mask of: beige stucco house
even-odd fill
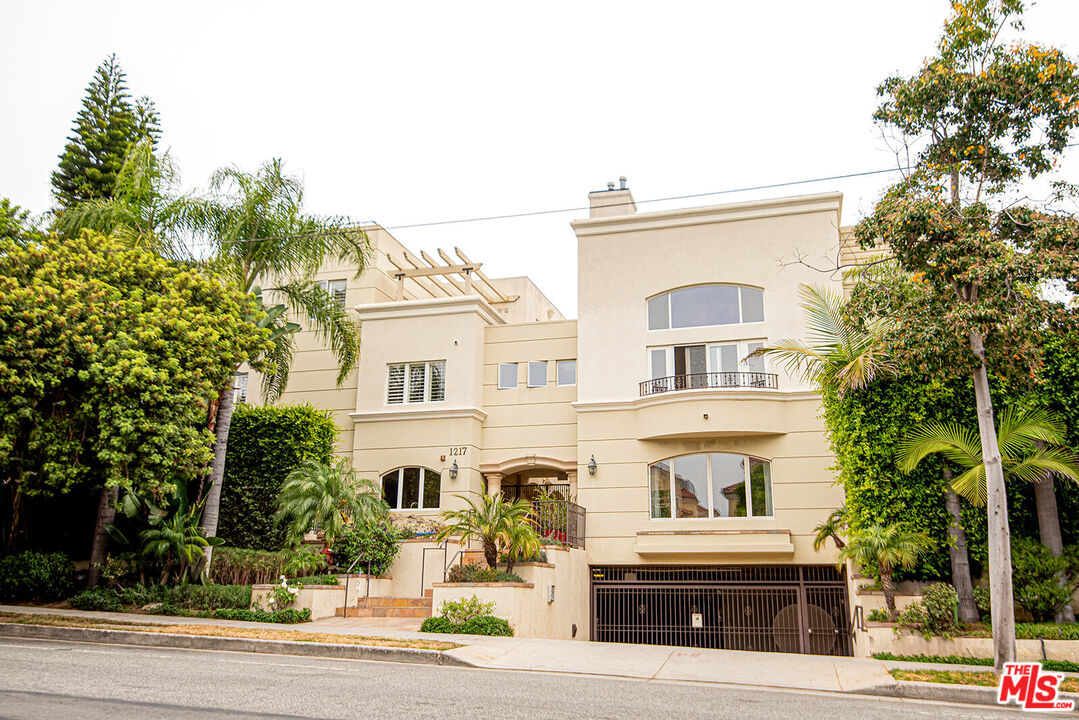
[[[395,515],[414,523],[461,504],[455,495],[486,492],[533,499],[542,491],[567,503],[559,527],[546,530],[571,549],[551,563],[560,580],[542,588],[548,606],[562,608],[543,621],[514,616],[536,634],[602,640],[851,654],[850,610],[846,577],[835,570],[833,548],[813,551],[814,527],[843,502],[820,419],[819,399],[807,382],[749,354],[764,343],[806,335],[796,292],[806,282],[842,290],[842,282],[815,269],[833,263],[840,250],[841,195],[835,193],[641,213],[624,184],[589,194],[590,216],[571,222],[578,239],[579,319],[567,320],[528,278],[494,278],[461,251],[416,258],[384,229],[371,225],[372,262],[359,278],[352,267],[325,266],[315,278],[355,313],[362,324],[362,351],[357,370],[338,388],[332,353],[302,332],[283,403],[308,402],[331,410],[342,431],[338,451],[380,486]],[[445,565],[456,554],[421,539],[383,591],[411,596],[439,588]]]

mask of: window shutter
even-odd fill
[[[388,365],[388,377],[387,400],[387,404],[399,404],[404,402],[404,386],[405,366],[402,364]]]
[[[412,403],[419,402],[423,402],[425,398],[425,379],[426,363],[408,364],[408,402]]]
[[[445,361],[437,361],[430,363],[430,401],[435,402],[445,400]]]

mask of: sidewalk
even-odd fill
[[[852,692],[896,683],[882,661],[831,657],[573,641],[420,633],[407,628],[415,621],[387,618],[331,618],[303,624],[273,627],[295,631],[410,639],[446,640],[463,646],[444,653],[465,664],[479,668],[581,674],[663,680],[749,685],[794,689]],[[40,608],[3,605],[0,611],[84,617],[124,622],[160,625],[192,624],[228,627],[266,628],[267,624],[223,620]]]

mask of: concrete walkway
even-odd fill
[[[337,634],[452,641],[463,646],[445,653],[468,664],[482,668],[590,675],[848,692],[896,684],[882,661],[838,657],[749,652],[559,640],[420,633],[412,629],[414,621],[392,618],[333,618],[296,625],[274,625],[274,629]],[[84,617],[124,622],[160,625],[190,624],[267,629],[267,624],[211,619],[70,610],[3,605],[0,611]]]

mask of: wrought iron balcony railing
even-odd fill
[[[778,378],[776,374],[756,372],[716,372],[712,373],[698,373],[678,375],[652,379],[640,383],[640,396],[681,390],[719,388],[745,388],[778,389]]]
[[[532,517],[538,534],[543,538],[554,539],[566,546],[581,548],[585,548],[585,509],[576,503],[563,499],[554,500],[532,500]]]

